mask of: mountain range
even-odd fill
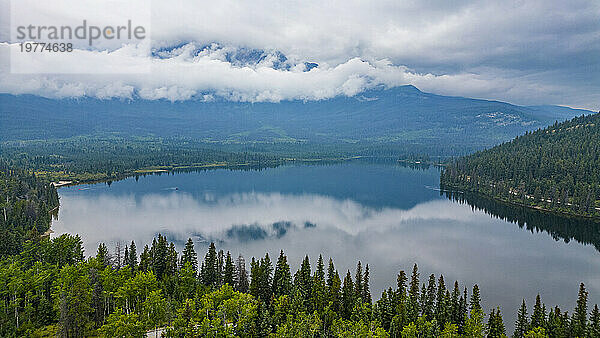
[[[233,102],[218,98],[211,101],[192,100],[171,102],[163,100],[117,99],[102,100],[93,98],[63,99],[50,99],[37,96],[0,94],[0,141],[70,138],[75,136],[111,133],[127,136],[147,136],[191,139],[212,144],[232,145],[249,144],[337,144],[349,147],[353,145],[415,145],[442,154],[462,149],[466,152],[492,146],[509,140],[528,131],[539,129],[553,123],[592,112],[558,106],[522,106],[496,101],[438,95],[421,91],[413,85],[390,88],[375,88],[352,97],[340,96],[322,101],[285,101],[274,103]],[[452,143],[453,151],[443,148]]]

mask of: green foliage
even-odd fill
[[[493,338],[497,338],[506,337],[504,324],[501,313],[499,308],[495,309],[497,310],[492,309],[491,313],[490,311],[488,322],[486,327],[487,337]],[[479,308],[475,311],[481,311]]]
[[[600,217],[600,113],[577,118],[526,134],[502,145],[464,157],[449,164],[441,175],[441,182],[444,187],[476,192],[501,200],[532,207],[564,213],[594,217]]]
[[[44,233],[49,230],[52,214],[59,207],[59,198],[54,186],[25,170],[17,169],[8,162],[0,158],[0,258],[19,253],[23,250],[23,245],[28,239],[37,240],[42,236],[48,236]]]
[[[535,327],[527,332],[524,337],[527,338],[545,338],[549,337],[546,333],[545,329],[541,327]]]
[[[139,319],[137,314],[133,313],[129,314],[124,314],[121,309],[117,309],[114,313],[110,314],[107,319],[105,324],[100,329],[101,334],[105,337],[146,337],[146,331],[143,324]]]
[[[246,269],[241,256],[235,265],[230,256],[218,252],[214,244],[210,245],[204,262],[215,261],[216,284],[207,284],[193,269],[189,260],[182,266],[169,267],[169,261],[179,262],[177,253],[172,257],[172,246],[161,234],[146,251],[148,256],[146,268],[134,269],[129,265],[119,268],[104,261],[105,249],[98,250],[98,256],[82,260],[81,239],[65,235],[51,240],[45,239],[25,243],[28,250],[18,255],[0,260],[0,283],[6,286],[0,289],[0,336],[40,336],[54,333],[63,337],[108,336],[141,336],[158,328],[168,337],[207,336],[223,336],[346,337],[350,336],[367,337],[504,337],[505,329],[499,309],[492,310],[485,326],[483,310],[479,309],[477,291],[470,297],[473,310],[466,316],[467,296],[455,282],[452,292],[447,290],[443,277],[429,276],[424,288],[412,287],[420,284],[418,270],[414,266],[410,284],[403,270],[398,274],[397,289],[388,288],[374,304],[364,301],[367,269],[354,275],[363,284],[358,289],[352,275],[348,270],[342,283],[331,258],[326,273],[322,257],[318,258],[314,273],[306,256],[292,281],[286,256],[281,252],[274,272],[268,254],[259,260],[253,259],[251,284],[247,292],[238,291],[240,269]],[[596,306],[587,319],[587,291],[581,286],[577,306],[572,317],[556,308],[545,315],[545,306],[537,299],[531,323],[542,322],[545,334],[552,337],[575,336],[582,328],[585,335],[594,336],[600,328],[600,312]],[[525,305],[519,312],[517,336],[539,335],[540,330],[530,325]],[[410,320],[408,311],[417,308],[417,320]],[[156,274],[159,269],[176,269],[171,273]],[[48,257],[47,253],[56,253],[63,249],[59,258]],[[156,256],[163,253],[165,264]],[[223,281],[233,279],[233,285]],[[445,318],[444,325],[437,318]]]

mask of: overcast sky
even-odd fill
[[[323,99],[338,95],[352,95],[376,85],[394,86],[412,84],[425,91],[441,94],[503,100],[518,104],[558,104],[596,110],[600,109],[600,0],[469,1],[427,0],[403,1],[259,1],[203,1],[193,0],[153,1],[143,9],[151,13],[151,20],[145,24],[151,37],[143,46],[98,44],[99,50],[79,46],[74,52],[46,57],[40,55],[28,69],[37,74],[13,74],[9,63],[30,62],[31,55],[8,56],[19,46],[11,34],[10,1],[0,0],[2,16],[1,44],[0,93],[30,93],[52,97],[96,96],[101,98],[138,96],[149,99],[183,100],[193,98],[210,99],[212,93],[233,100],[256,101],[276,101],[290,99]],[[49,17],[74,25],[88,14],[64,1],[49,0],[30,7],[17,19],[34,23]],[[234,55],[242,49],[264,50],[267,57],[259,63],[231,62],[227,55]],[[117,15],[107,7],[105,11],[97,11],[94,22],[111,25]],[[318,67],[306,72],[305,62],[318,63]],[[280,53],[288,57],[283,66],[278,65]],[[157,54],[159,47],[180,47]],[[107,73],[100,65],[111,65]]]

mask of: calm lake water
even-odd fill
[[[158,233],[165,234],[180,247],[188,237],[194,238],[199,258],[203,257],[210,241],[235,256],[241,253],[249,261],[252,256],[261,257],[268,251],[274,262],[281,248],[285,251],[295,272],[305,254],[309,255],[313,268],[319,254],[333,259],[342,276],[347,268],[354,272],[357,260],[369,264],[371,271],[371,291],[376,299],[383,289],[395,285],[398,270],[410,271],[414,263],[418,264],[423,282],[430,273],[443,274],[447,284],[455,280],[470,289],[474,283],[479,283],[486,312],[497,305],[501,307],[507,328],[511,330],[522,298],[526,298],[530,313],[538,291],[546,305],[557,305],[571,313],[575,305],[579,283],[584,281],[590,293],[590,303],[600,303],[599,225],[581,223],[495,206],[488,201],[463,203],[446,198],[439,193],[439,169],[417,170],[390,164],[345,163],[319,166],[292,165],[258,171],[217,170],[130,178],[110,184],[81,185],[59,189],[61,203],[58,220],[51,225],[57,236],[63,233],[78,234],[83,238],[87,255],[94,255],[99,242],[104,242],[113,247],[116,241],[135,241],[139,251]]]

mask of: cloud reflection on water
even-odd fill
[[[126,195],[115,196],[107,193],[92,196],[67,194],[62,195],[59,220],[53,223],[54,234],[77,233],[81,235],[88,255],[93,254],[99,242],[111,243],[118,240],[135,240],[138,247],[148,244],[157,233],[168,234],[170,239],[181,242],[191,236],[219,242],[219,247],[247,257],[264,255],[267,251],[274,258],[282,248],[287,253],[292,267],[296,268],[304,255],[309,253],[312,263],[321,252],[325,258],[333,257],[339,270],[353,269],[358,259],[370,264],[372,271],[372,293],[377,296],[384,287],[393,285],[398,269],[409,270],[414,262],[419,263],[422,279],[431,273],[443,273],[448,281],[459,280],[469,287],[479,282],[487,306],[501,305],[505,310],[505,318],[509,328],[522,297],[535,295],[538,291],[547,303],[560,305],[564,310],[573,308],[579,282],[585,282],[590,292],[591,301],[598,302],[600,291],[600,262],[595,248],[574,243],[557,242],[547,235],[524,231],[513,224],[492,218],[480,211],[474,211],[468,206],[441,199],[420,203],[407,210],[389,207],[379,208],[367,207],[350,199],[339,199],[319,194],[235,193],[217,197],[208,193],[200,198],[184,193],[169,192],[164,194]],[[207,244],[197,242],[196,248],[202,258]]]

